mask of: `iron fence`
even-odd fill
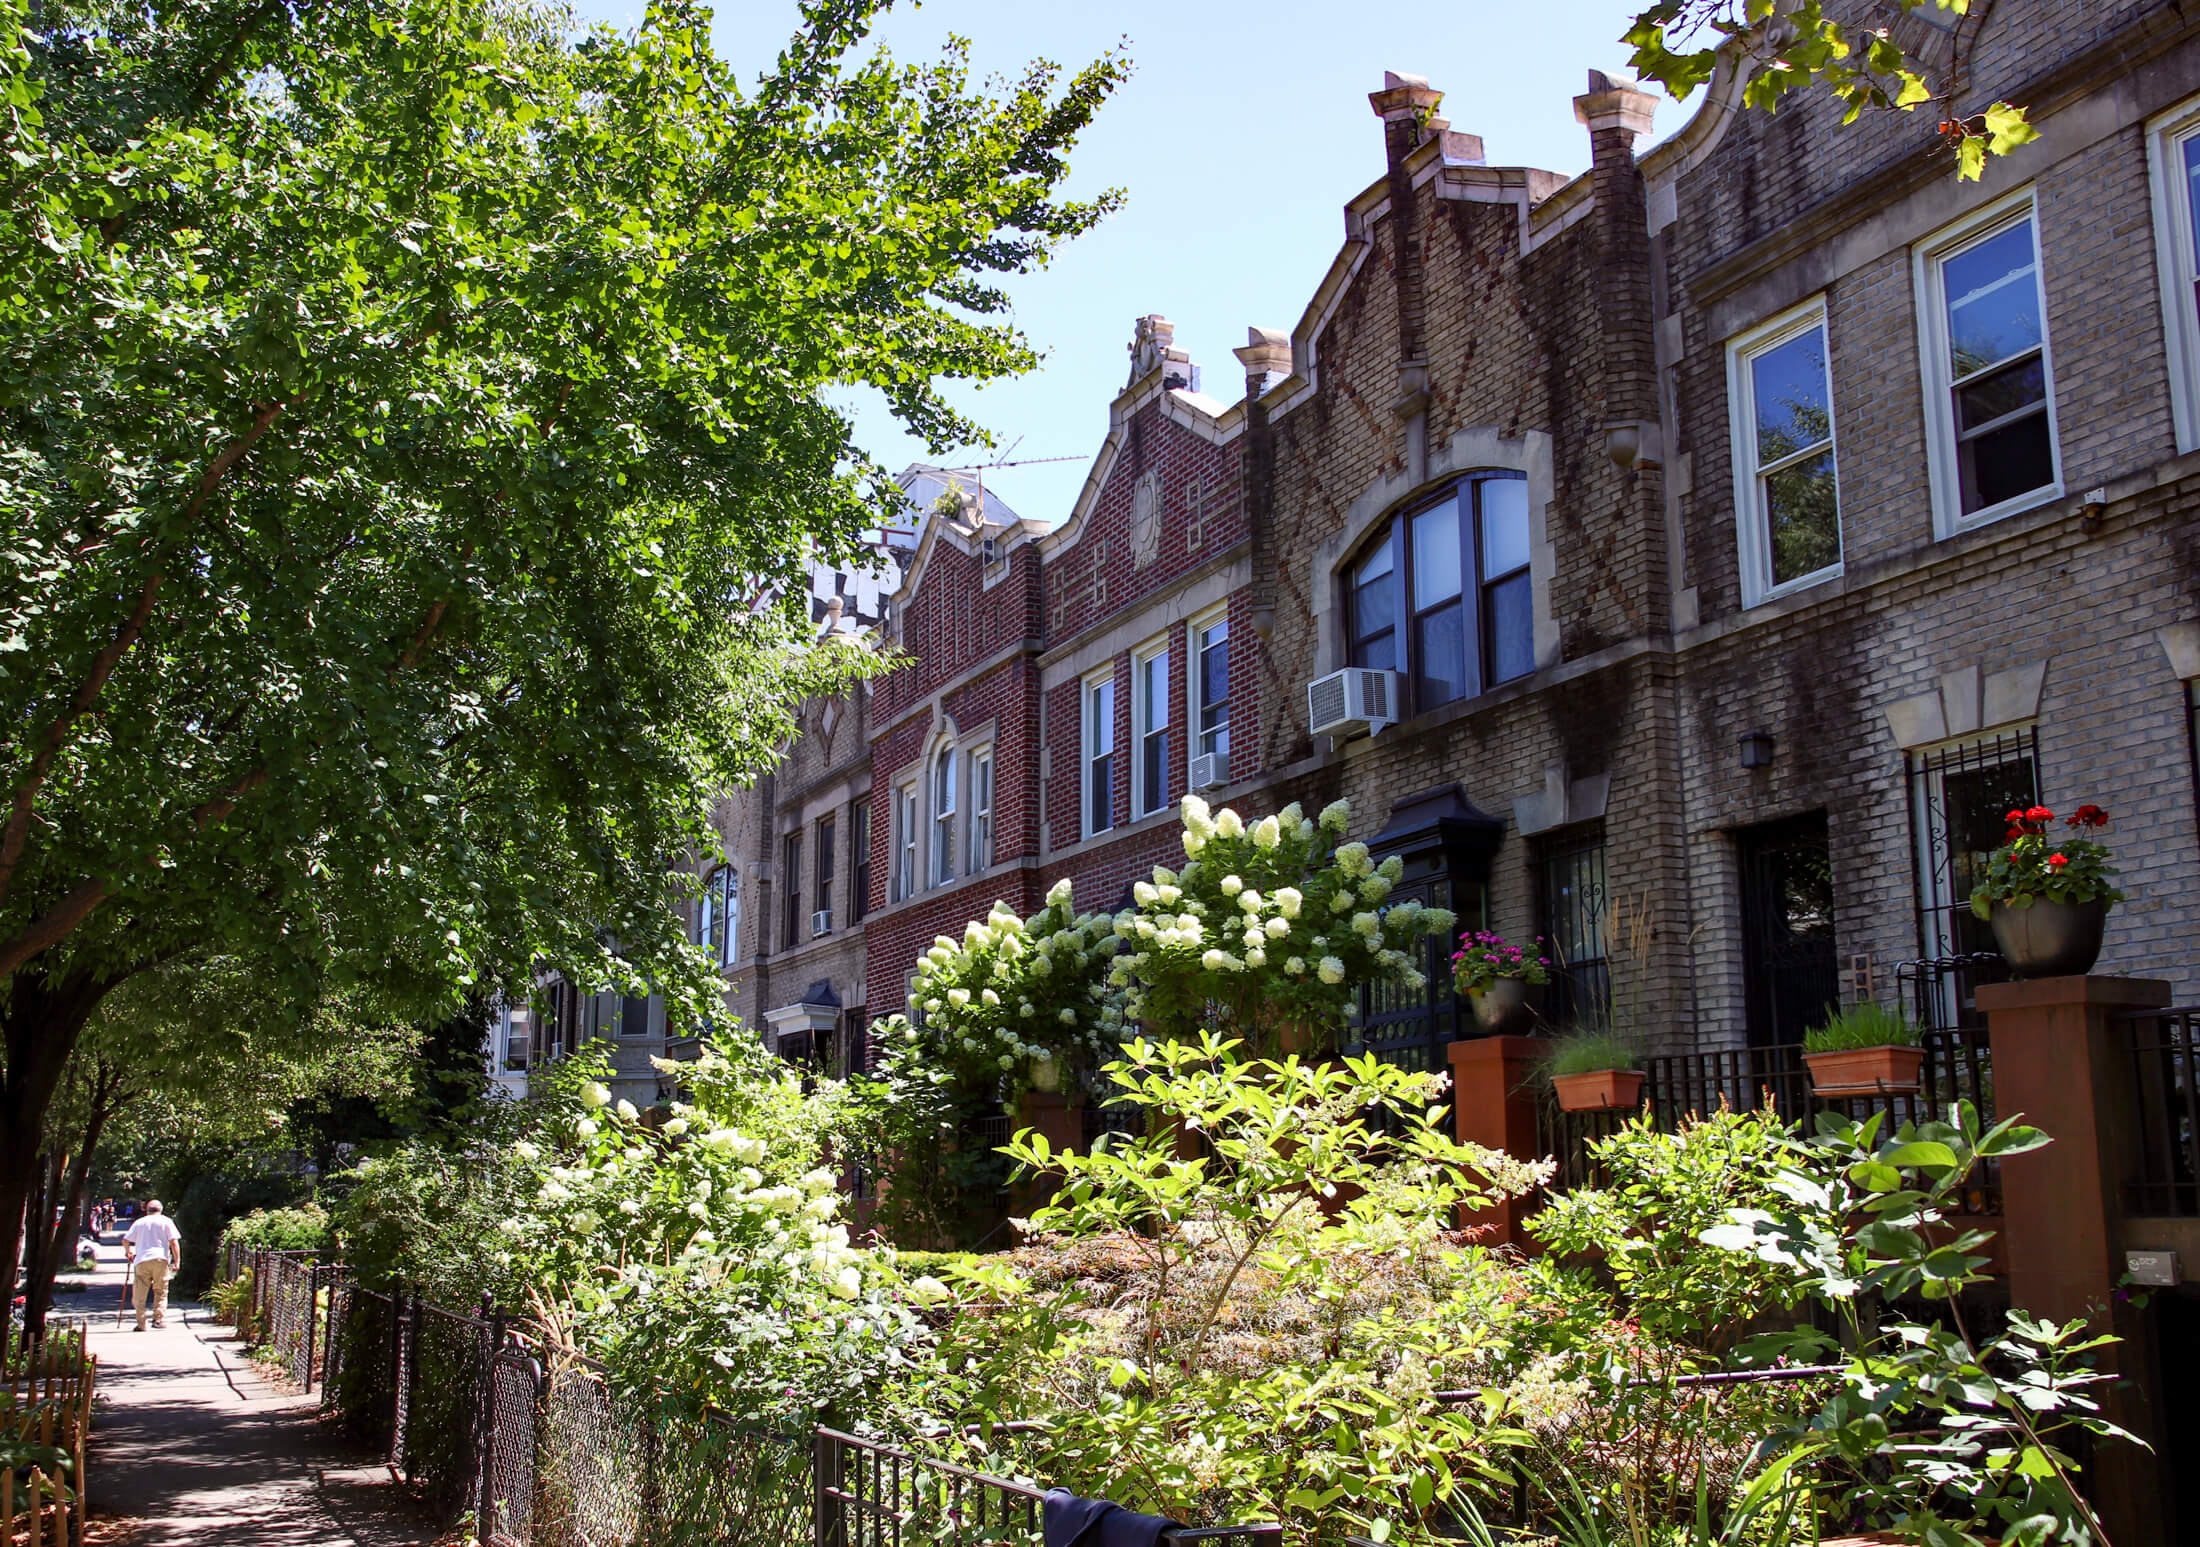
[[[2130,1094],[2138,1151],[2135,1176],[2126,1184],[2127,1208],[2136,1215],[2200,1216],[2200,1007],[2146,1011],[2122,1017],[2122,1030],[2131,1078]]]
[[[1920,1038],[1924,1056],[1916,1089],[1893,1088],[1856,1096],[1821,1096],[1815,1089],[1800,1045],[1719,1049],[1652,1057],[1644,1061],[1643,1107],[1661,1130],[1671,1130],[1690,1118],[1724,1110],[1773,1112],[1805,1122],[1829,1110],[1859,1122],[1875,1112],[1887,1113],[1887,1126],[1950,1120],[1958,1102],[1972,1102],[1984,1123],[1995,1119],[1990,1039],[1983,1024],[1967,1023],[1926,1029]],[[1635,1110],[1566,1113],[1547,1092],[1539,1109],[1539,1148],[1558,1162],[1557,1187],[1601,1186],[1604,1178],[1591,1149],[1636,1115]],[[1970,1214],[1999,1213],[1999,1170],[1989,1162],[1961,1205]]]
[[[904,1547],[907,1543],[928,1542],[950,1547],[1037,1547],[1044,1541],[1044,1491],[1034,1485],[967,1468],[826,1427],[816,1429],[813,1448],[814,1547]],[[1162,1533],[1162,1541],[1176,1543],[1237,1540],[1267,1546],[1281,1540],[1284,1526],[1272,1523],[1198,1528],[1172,1527]]]

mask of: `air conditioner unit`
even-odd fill
[[[811,931],[813,936],[830,933],[832,929],[832,913],[829,908],[814,911],[811,917]]]
[[[1210,789],[1228,782],[1228,753],[1209,753],[1191,757],[1187,774],[1189,787],[1194,790]]]
[[[1307,690],[1311,734],[1345,737],[1364,731],[1373,735],[1398,719],[1398,674],[1387,670],[1349,668],[1309,682]]]

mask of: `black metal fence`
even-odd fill
[[[2134,1215],[2200,1216],[2200,1008],[2186,1007],[2143,1012],[2121,1018],[2131,1080],[2130,1093],[2139,1150],[2136,1176],[2127,1183],[2127,1206]]]
[[[1651,1057],[1644,1064],[1643,1106],[1661,1129],[1670,1130],[1689,1118],[1721,1111],[1772,1111],[1807,1124],[1817,1112],[1833,1111],[1858,1121],[1877,1111],[1888,1113],[1888,1126],[1948,1119],[1959,1100],[1973,1103],[1985,1123],[1993,1121],[1995,1109],[1990,1041],[1983,1025],[1961,1024],[1922,1033],[1923,1061],[1916,1090],[1893,1089],[1859,1096],[1824,1097],[1815,1091],[1800,1045],[1720,1049]],[[1558,1161],[1558,1187],[1594,1186],[1603,1181],[1590,1147],[1639,1114],[1636,1110],[1566,1113],[1547,1092],[1540,1109],[1539,1147]],[[1980,1183],[1963,1201],[1968,1213],[1990,1214],[1999,1212],[1999,1174],[1990,1166],[1982,1169]]]
[[[950,1544],[954,1547],[1038,1547],[1043,1541],[1043,1490],[1030,1484],[984,1473],[822,1426],[815,1431],[813,1445],[814,1547],[904,1547],[905,1541]],[[1164,1530],[1162,1541],[1174,1543],[1237,1540],[1268,1547],[1280,1541],[1284,1527],[1278,1523]]]

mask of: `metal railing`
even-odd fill
[[[2135,1215],[2200,1216],[2200,1006],[2139,1012],[2121,1017],[2137,1143],[2136,1173],[2126,1184],[2126,1208]]]
[[[1806,1123],[1817,1113],[1832,1111],[1857,1121],[1883,1110],[1890,1131],[1901,1124],[1948,1120],[1959,1100],[1973,1103],[1983,1123],[1995,1120],[1990,1040],[1983,1025],[1964,1024],[1924,1031],[1921,1041],[1924,1057],[1916,1090],[1893,1089],[1865,1095],[1826,1097],[1816,1093],[1800,1045],[1720,1049],[1651,1057],[1644,1062],[1643,1104],[1659,1128],[1669,1131],[1690,1118],[1728,1110],[1740,1112],[1769,1111]],[[1539,1148],[1559,1162],[1554,1185],[1564,1188],[1601,1185],[1604,1179],[1591,1147],[1637,1115],[1635,1111],[1567,1113],[1547,1093],[1539,1110]],[[1967,1214],[1997,1214],[2000,1198],[1998,1170],[1990,1164],[1981,1169],[1980,1183],[1962,1199]]]
[[[1044,1490],[1031,1484],[989,1474],[826,1427],[815,1430],[813,1453],[814,1547],[900,1547],[918,1542],[950,1544],[954,1547],[1037,1547],[1044,1539]],[[1285,1527],[1273,1523],[1197,1528],[1172,1527],[1162,1532],[1163,1542],[1182,1543],[1242,1539],[1250,1545],[1280,1542]]]

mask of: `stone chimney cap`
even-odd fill
[[[1431,86],[1425,77],[1386,71],[1382,90],[1370,94],[1369,101],[1374,112],[1386,122],[1432,112],[1442,101],[1443,93]]]
[[[1258,383],[1248,391],[1256,396],[1276,379],[1290,375],[1293,367],[1293,347],[1289,334],[1283,330],[1249,326],[1248,344],[1232,352],[1244,367],[1249,380]]]
[[[1587,93],[1574,99],[1576,120],[1594,132],[1617,128],[1639,137],[1651,129],[1657,96],[1636,82],[1611,76],[1601,71],[1589,70]]]

